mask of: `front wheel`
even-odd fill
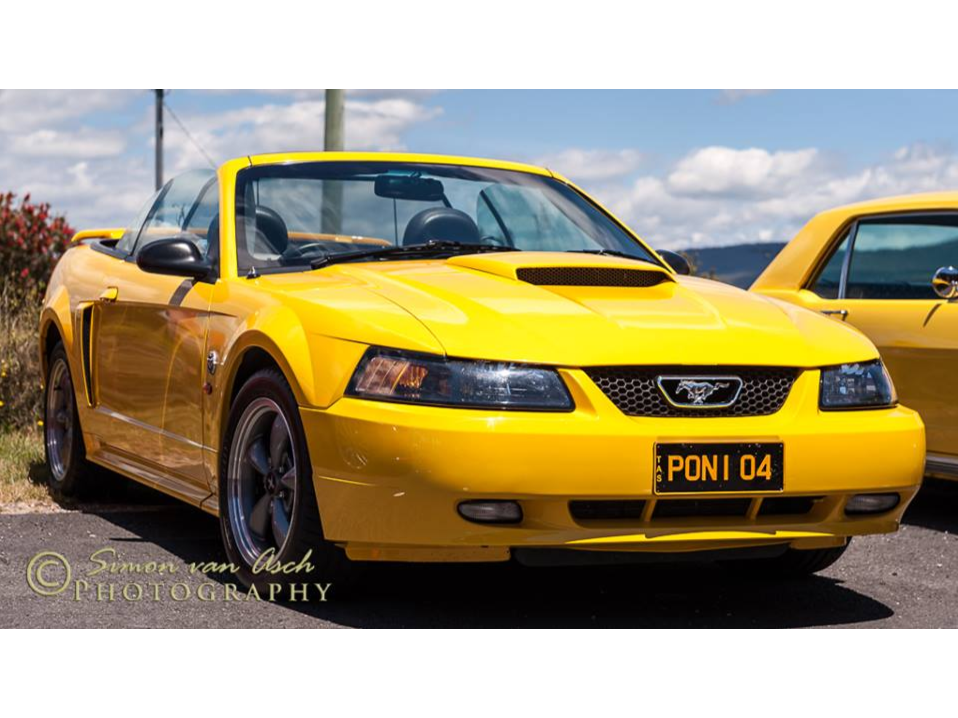
[[[821,549],[801,550],[789,548],[782,554],[773,558],[730,560],[722,562],[723,566],[740,575],[759,578],[799,578],[817,573],[829,567],[839,560],[846,551],[851,541],[850,538],[845,545]]]
[[[312,471],[303,430],[295,398],[281,373],[269,369],[257,372],[243,385],[230,411],[220,462],[220,523],[224,546],[230,561],[240,567],[238,578],[247,586],[255,586],[258,591],[276,591],[272,586],[281,585],[280,597],[290,598],[289,584],[308,584],[311,597],[314,582],[337,584],[345,580],[350,565],[343,550],[325,540],[312,481]],[[286,574],[275,570],[283,565],[297,568]]]
[[[44,444],[50,490],[55,496],[76,497],[88,492],[93,467],[87,460],[77,407],[77,399],[66,353],[62,344],[57,344],[48,359],[43,402],[44,412]]]

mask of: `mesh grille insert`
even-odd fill
[[[536,285],[553,286],[596,286],[619,287],[651,287],[672,279],[666,274],[659,271],[640,270],[612,267],[524,267],[516,270],[517,278],[522,281]]]
[[[586,373],[622,412],[630,416],[663,417],[700,417],[760,416],[773,414],[782,408],[798,375],[798,369],[762,367],[683,367],[605,367],[585,368]],[[742,391],[733,405],[723,408],[681,408],[671,405],[663,396],[656,383],[659,375],[680,376],[737,376],[743,380]]]

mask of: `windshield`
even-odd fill
[[[321,162],[253,167],[242,171],[237,178],[237,251],[239,272],[320,266],[324,258],[341,254],[373,254],[376,258],[356,257],[369,262],[404,258],[403,248],[443,244],[446,253],[460,253],[495,248],[529,251],[566,251],[619,253],[659,264],[639,242],[577,192],[553,178],[520,172],[460,166],[374,162]]]

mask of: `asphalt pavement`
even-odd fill
[[[207,564],[225,562],[216,519],[145,491],[132,505],[90,506],[60,513],[0,514],[0,627],[667,627],[958,627],[958,483],[928,483],[908,511],[899,534],[857,538],[839,563],[816,577],[786,581],[742,580],[709,563],[591,568],[525,568],[515,565],[376,565],[350,593],[327,587],[324,602],[318,589],[310,590],[311,601],[280,604],[235,587],[233,577]],[[189,572],[190,563],[209,569]]]

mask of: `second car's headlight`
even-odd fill
[[[364,355],[345,390],[348,395],[369,399],[459,407],[552,411],[571,411],[574,405],[567,389],[559,375],[554,369],[511,363],[450,359],[440,356],[372,347]]]
[[[821,386],[820,405],[823,410],[834,410],[864,408],[879,408],[892,406],[897,403],[897,397],[891,378],[880,360],[870,362],[849,364],[833,367],[823,368],[821,374]]]

